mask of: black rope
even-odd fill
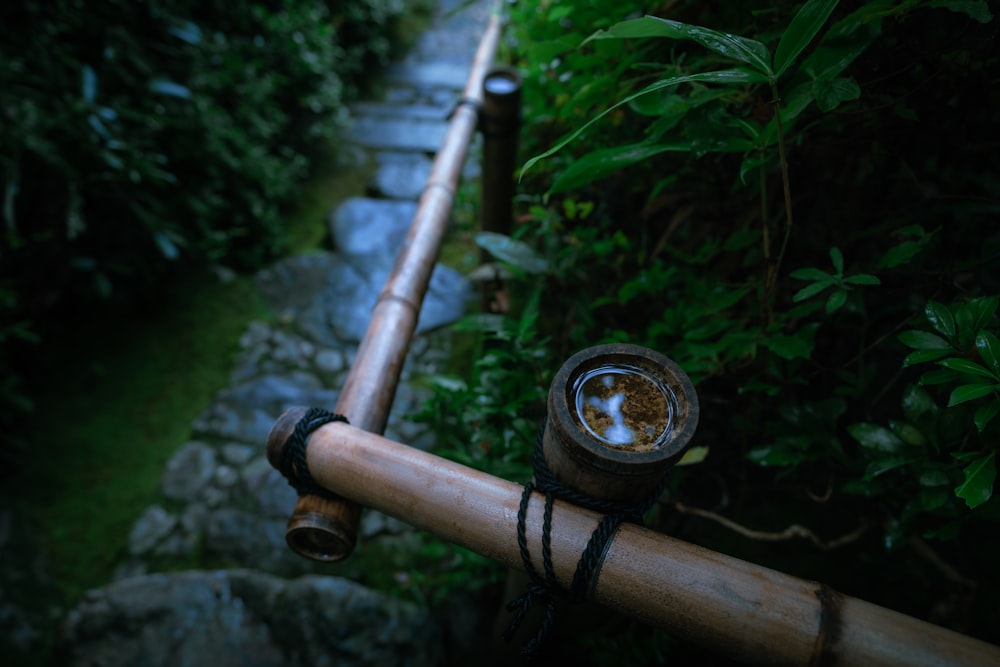
[[[533,450],[534,482],[525,483],[518,512],[517,539],[523,566],[531,581],[527,591],[505,607],[514,615],[502,638],[509,642],[529,610],[536,602],[544,601],[546,605],[545,614],[537,632],[522,647],[521,652],[530,657],[537,652],[551,628],[555,616],[557,597],[562,597],[573,603],[585,601],[596,587],[597,580],[605,552],[621,524],[626,521],[640,524],[644,513],[653,506],[665,488],[667,476],[660,482],[649,497],[638,503],[625,503],[596,498],[566,486],[555,477],[544,458],[542,438],[544,421]],[[555,577],[551,554],[552,511],[555,497],[605,515],[593,532],[579,560],[569,590],[563,590]],[[531,494],[536,489],[545,494],[542,533],[542,557],[544,577],[540,576],[531,559],[526,536],[526,515]]]
[[[310,434],[320,427],[331,422],[349,422],[345,416],[319,408],[310,408],[296,424],[292,434],[288,438],[282,451],[279,469],[299,495],[316,495],[331,497],[335,496],[315,482],[308,469],[306,450]]]

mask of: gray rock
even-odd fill
[[[280,472],[274,469],[264,457],[260,457],[247,466],[242,473],[243,484],[246,491],[255,501],[256,506],[265,516],[280,517],[286,517],[296,503],[297,494]]]
[[[413,202],[391,201],[359,197],[353,197],[346,200],[337,207],[331,216],[330,225],[331,236],[338,251],[344,254],[354,256],[367,256],[374,255],[392,262],[401,249],[417,209],[417,204]]]
[[[337,392],[323,387],[319,379],[313,374],[301,371],[295,371],[284,375],[267,374],[223,390],[218,393],[215,400],[195,421],[194,428],[197,434],[248,443],[259,443],[262,447],[274,422],[283,411],[294,406],[332,407],[336,403]]]
[[[404,82],[412,86],[436,87],[459,91],[463,90],[469,75],[470,67],[468,63],[463,65],[444,62],[434,62],[430,63],[401,63],[390,66],[385,73],[386,80],[395,83]]]
[[[232,443],[221,446],[221,454],[224,461],[234,466],[244,466],[257,453],[259,448],[251,447],[253,446]]]
[[[415,118],[389,118],[377,116],[356,118],[344,136],[348,140],[370,148],[388,149],[434,153],[440,149],[448,129],[447,121],[438,121]]]
[[[213,449],[204,443],[195,441],[187,444],[178,451],[168,462],[162,480],[162,487],[164,495],[171,500],[182,501],[190,501],[200,494],[213,477],[215,473],[215,453]]]
[[[146,667],[264,667],[402,665],[417,667],[445,664],[442,630],[426,610],[374,592],[340,578],[309,576],[289,581],[246,570],[208,572],[198,571],[149,575],[123,580],[89,592],[64,623],[57,648],[58,664],[76,667],[99,665],[103,667],[142,665]]]
[[[127,544],[129,553],[135,556],[139,556],[147,553],[170,534],[178,524],[178,519],[157,504],[146,509],[133,526],[128,538]]]
[[[417,154],[409,155],[402,158],[390,159],[383,162],[373,175],[368,187],[374,195],[390,199],[409,200],[417,200],[422,195],[430,175],[433,163],[424,156]]]

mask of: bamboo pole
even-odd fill
[[[807,581],[686,543],[635,525],[623,525],[606,551],[592,598],[600,603],[636,617],[714,651],[748,663],[787,665],[863,665],[867,667],[906,665],[925,667],[1000,665],[999,647],[836,592],[822,584]],[[515,534],[521,486],[342,423],[332,423],[313,432],[307,447],[307,465],[316,482],[337,494],[400,519],[511,567],[523,568]],[[568,588],[578,560],[601,515],[557,500],[553,510],[552,560],[558,581]],[[268,438],[268,458],[276,465],[285,442],[306,409],[295,408],[280,416]],[[544,499],[538,492],[532,496],[526,522],[529,550],[538,570]]]
[[[357,352],[334,410],[347,417],[352,425],[375,434],[384,432],[404,362],[442,241],[471,138],[478,124],[478,108],[482,101],[483,81],[492,64],[500,36],[499,13],[494,12],[479,44],[461,100],[454,112],[442,145],[437,155],[404,245],[374,308],[369,326]],[[361,506],[348,500],[338,500],[305,494],[298,501],[289,522],[286,538],[290,547],[300,554],[320,561],[339,561],[349,556],[355,545]]]

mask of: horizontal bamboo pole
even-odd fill
[[[470,142],[478,123],[478,107],[481,103],[483,81],[492,64],[500,36],[499,14],[493,12],[472,64],[461,102],[454,111],[442,145],[438,152],[403,247],[373,309],[372,316],[340,393],[335,411],[347,417],[352,425],[375,434],[384,432],[412,335],[415,331],[421,306],[439,253]],[[286,534],[289,546],[302,555],[319,560],[335,561],[347,558],[354,549],[362,506],[349,500],[303,495],[295,505]]]
[[[836,592],[827,587],[714,552],[635,525],[623,524],[606,553],[592,599],[722,654],[750,663],[786,665],[970,666],[1000,665],[1000,648]],[[514,568],[523,567],[515,535],[521,486],[342,423],[331,423],[315,431],[308,442],[307,464],[317,483],[341,496],[371,507]],[[558,581],[568,588],[578,560],[601,515],[557,500],[553,512],[552,559]],[[280,460],[281,448],[305,409],[293,409],[280,416],[268,438],[268,455],[272,463]],[[535,492],[529,506],[526,523],[529,548],[539,572],[543,497]]]

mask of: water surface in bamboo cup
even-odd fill
[[[683,454],[697,426],[699,411],[697,397],[691,382],[675,363],[660,353],[635,345],[613,344],[595,346],[579,352],[566,361],[554,378],[548,400],[548,417],[543,437],[543,451],[549,469],[565,484],[592,497],[618,501],[640,501],[654,490],[667,471]]]
[[[635,451],[649,451],[659,448],[669,441],[677,406],[677,395],[661,378],[640,367],[623,364],[609,364],[584,372],[573,382],[575,417],[585,432],[603,445]]]

